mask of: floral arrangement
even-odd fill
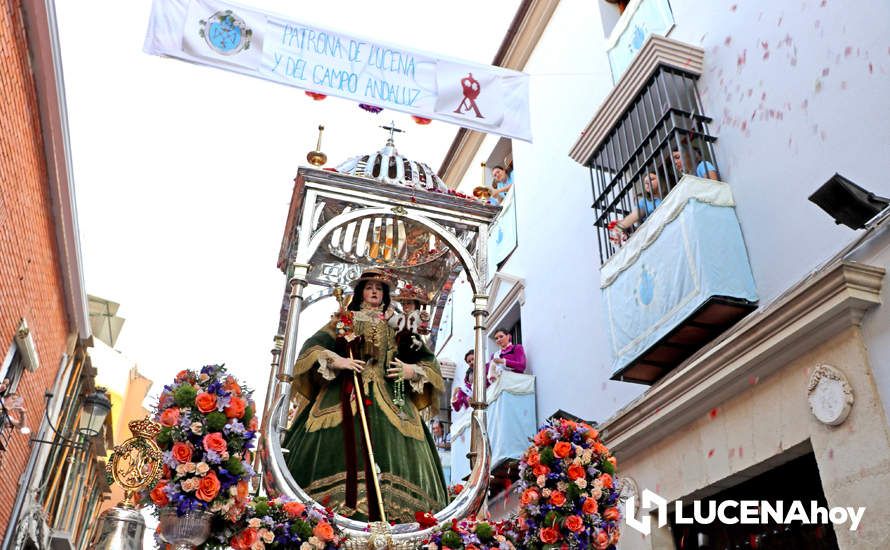
[[[311,550],[329,550],[340,548],[343,537],[335,527],[329,509],[309,508],[298,502],[279,499],[270,500],[261,497],[255,499],[248,505],[245,513],[239,521],[226,529],[222,537],[234,550],[267,550],[288,549]]]
[[[222,521],[235,521],[244,514],[248,501],[249,483],[255,474],[250,464],[258,423],[251,391],[242,388],[221,364],[202,367],[201,371],[184,370],[178,373],[173,384],[164,386],[153,420],[163,425],[156,441],[163,452],[164,469],[161,479],[148,496],[157,507],[173,507],[179,516],[194,510],[210,511]]]
[[[518,540],[519,535],[514,521],[506,521],[496,522],[480,520],[472,516],[462,520],[453,520],[451,524],[443,527],[435,532],[424,544],[423,549],[428,550],[470,550],[513,549],[518,548],[514,541]],[[426,527],[422,521],[421,526]]]
[[[618,508],[620,487],[615,478],[616,460],[599,438],[597,430],[585,423],[579,423],[563,419],[552,419],[543,425],[533,439],[533,443],[522,457],[520,463],[520,502],[519,527],[523,534],[521,547],[543,549],[568,547],[592,548],[598,550],[612,550],[618,542],[620,513]]]

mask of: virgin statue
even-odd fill
[[[306,341],[297,359],[294,370],[293,392],[306,400],[284,440],[288,466],[295,480],[317,501],[352,519],[374,521],[381,519],[370,456],[374,456],[386,521],[413,522],[415,511],[440,511],[447,503],[446,485],[432,436],[420,412],[429,407],[437,408],[438,396],[445,388],[438,363],[427,346],[397,346],[394,330],[384,316],[390,304],[390,281],[383,272],[368,269],[356,282],[352,302],[325,326]],[[371,450],[370,455],[358,407],[364,405]]]

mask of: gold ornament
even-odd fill
[[[132,507],[132,495],[156,484],[162,473],[162,453],[155,440],[161,430],[161,426],[151,421],[147,418],[131,421],[128,425],[133,436],[114,448],[111,459],[106,466],[106,472],[123,488],[125,496],[121,506],[128,508]]]

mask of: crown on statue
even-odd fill
[[[140,437],[154,440],[158,435],[162,429],[160,425],[150,420],[147,417],[143,419],[130,421],[128,424],[130,430],[135,437]]]

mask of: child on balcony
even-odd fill
[[[644,179],[644,194],[638,198],[637,205],[628,216],[616,221],[610,222],[608,227],[611,241],[621,246],[627,238],[627,231],[632,228],[637,224],[641,224],[662,202],[661,188],[659,178],[657,172],[650,172]]]

